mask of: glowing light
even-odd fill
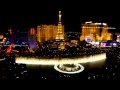
[[[30,34],[33,35],[37,34],[36,33],[36,30],[33,28],[30,29]]]
[[[106,47],[106,43],[101,43],[101,47]]]
[[[2,61],[6,59],[4,58],[2,59],[0,59],[0,61]]]
[[[58,67],[59,65],[56,65],[54,67],[54,69],[62,73],[66,73],[66,74],[76,74],[76,73],[79,73],[82,72],[84,70],[84,66],[82,66],[81,64],[74,64],[75,66],[77,68],[75,69],[71,67],[71,68],[69,68],[70,70],[73,69],[73,71],[69,71],[66,67],[63,67],[64,70],[61,69]],[[77,70],[76,70],[77,69]]]
[[[103,23],[95,23],[95,25],[101,25]]]
[[[6,53],[10,53],[12,50],[13,45],[14,46],[13,42],[7,49]]]
[[[107,25],[107,23],[103,23],[103,25]]]
[[[116,44],[117,43],[113,43],[114,47]]]
[[[92,40],[93,39],[89,36],[87,36],[85,40],[86,40],[87,43],[90,43]]]
[[[21,45],[13,45],[16,46],[23,46]],[[6,46],[11,46],[9,45],[3,45]]]
[[[13,33],[12,30],[12,29],[9,30],[10,32],[11,35]]]
[[[89,24],[93,22],[91,21],[89,21],[84,23]]]
[[[60,58],[50,59],[42,59],[31,57],[16,57],[15,63],[16,62],[17,63],[28,64],[43,65],[49,65],[64,64],[72,64],[85,63],[99,61],[107,59],[106,58],[106,53],[101,54],[95,55],[93,56],[80,58],[76,58],[72,59],[68,58],[58,59]]]
[[[117,29],[113,27],[81,27],[84,28],[99,28],[110,29]]]

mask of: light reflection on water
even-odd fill
[[[105,65],[106,59],[104,59],[104,60],[92,62],[90,62],[82,64],[84,67],[88,69],[101,68]]]

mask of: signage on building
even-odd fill
[[[92,41],[92,38],[89,36],[87,36],[85,40],[88,44],[89,43]]]

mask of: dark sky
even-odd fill
[[[63,15],[62,18],[63,24],[64,24],[66,28],[64,29],[67,31],[79,31],[81,26],[81,23],[83,23],[90,20],[94,22],[103,22],[108,23],[109,26],[118,27],[118,22],[117,24],[118,16],[118,9],[117,2],[110,2],[98,1],[94,2],[90,1],[91,2],[86,1],[72,0],[71,1],[65,0],[64,1],[60,0],[58,3],[58,0],[40,0],[40,2],[32,2],[28,1],[28,3],[24,2],[19,2],[16,0],[16,2],[8,2],[6,5],[4,2],[3,6],[0,7],[0,28],[1,30],[5,30],[9,28],[16,28],[21,29],[29,27],[35,27],[39,24],[57,24],[58,18],[58,11],[61,10]]]

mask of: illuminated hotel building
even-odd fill
[[[31,28],[28,33],[28,39],[29,45],[31,49],[36,48],[36,30],[33,28]]]
[[[28,44],[28,32],[24,31],[18,31],[16,32],[15,33],[15,41],[19,43],[20,44],[22,44],[24,42],[26,44]]]
[[[85,22],[85,24],[82,24],[82,33],[80,37],[80,39],[81,41],[86,39],[86,37],[90,36],[92,39],[92,41],[103,41],[112,40],[112,34],[108,32],[108,25],[105,23],[92,23],[92,21],[88,22]]]
[[[55,40],[56,38],[57,33],[58,29],[58,26],[56,25],[38,25],[37,28],[37,41],[40,42],[44,42],[50,40]],[[62,30],[64,31],[64,26],[62,26]]]
[[[59,20],[58,25],[38,25],[37,28],[37,41],[40,42],[44,42],[50,40],[63,40],[64,38],[64,26],[62,25],[61,18],[61,12],[59,12]]]

